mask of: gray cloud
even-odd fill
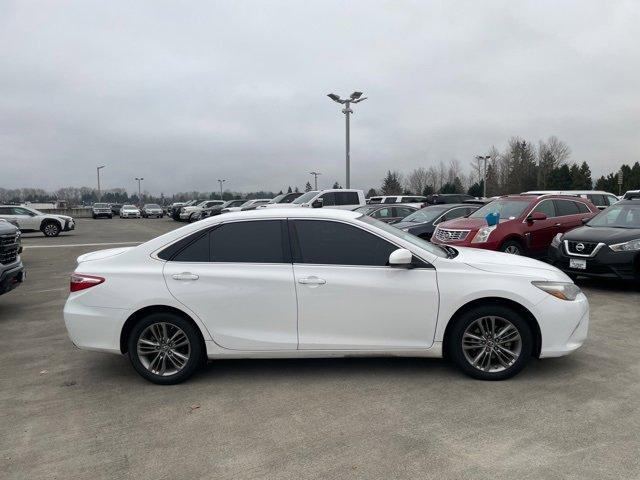
[[[596,176],[615,169],[620,163],[640,160],[638,135],[640,96],[640,5],[636,2],[474,2],[194,2],[0,2],[0,170],[0,186],[7,188],[26,186],[53,188],[65,185],[94,185],[95,165],[104,163],[103,183],[106,188],[124,186],[134,191],[133,176],[145,176],[145,188],[154,193],[190,190],[216,190],[218,177],[228,178],[228,187],[239,190],[280,189],[290,185],[304,187],[310,170],[322,170],[321,183],[344,182],[344,120],[339,107],[324,96],[331,91],[345,95],[358,88],[370,98],[356,107],[352,132],[352,184],[357,187],[377,186],[388,167],[403,171],[455,158],[463,164],[492,145],[503,148],[509,136],[518,135],[533,141],[555,134],[572,147],[572,161],[589,161]]]

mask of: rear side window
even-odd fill
[[[293,223],[294,236],[297,240],[294,257],[296,263],[335,265],[368,266],[387,266],[389,255],[398,248],[389,242],[359,228],[339,222],[312,220],[298,220]]]
[[[578,208],[575,202],[567,200],[554,200],[557,212],[557,216],[575,215],[580,213]]]
[[[335,205],[357,205],[360,203],[359,198],[357,192],[334,192],[335,198]]]
[[[205,233],[196,240],[189,244],[175,255],[172,260],[178,262],[208,262],[210,257],[209,252],[209,234]]]
[[[266,263],[284,263],[286,255],[283,239],[283,222],[276,220],[266,220],[262,221],[256,221],[236,222],[224,224],[210,232],[210,258],[212,262]]]
[[[590,213],[590,211],[586,204],[585,204],[581,202],[574,202],[576,205],[578,209],[579,213]]]

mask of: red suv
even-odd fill
[[[466,217],[445,222],[438,225],[431,239],[433,243],[455,246],[473,247],[504,252],[519,255],[524,254],[532,256],[546,256],[553,238],[559,233],[563,233],[582,225],[584,219],[590,219],[600,211],[588,200],[579,197],[555,195],[509,195],[497,199],[477,210]],[[489,213],[499,214],[499,221],[497,225],[489,226],[486,219]]]

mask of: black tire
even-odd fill
[[[512,309],[501,305],[493,305],[489,304],[474,308],[466,312],[457,318],[448,337],[446,347],[447,354],[464,373],[476,379],[496,381],[511,378],[522,370],[530,360],[533,350],[533,336],[527,322],[519,313]],[[484,369],[474,365],[467,357],[463,348],[463,337],[468,328],[480,319],[487,317],[497,317],[495,321],[500,322],[504,319],[516,329],[520,337],[519,354],[515,360],[507,366],[494,364],[497,370],[491,371],[491,359],[495,357],[496,362],[498,358],[497,354],[490,353],[488,368]],[[470,356],[480,355],[480,350],[486,347],[474,347],[466,350]],[[504,344],[512,350],[517,350],[513,344]]]
[[[191,323],[180,316],[172,313],[153,313],[139,320],[132,329],[127,340],[128,354],[131,362],[134,368],[142,377],[151,382],[162,385],[170,385],[180,383],[191,377],[202,365],[205,359],[205,352],[202,339],[200,333]],[[150,371],[142,362],[139,357],[137,346],[139,338],[148,327],[161,322],[176,327],[182,330],[189,341],[190,352],[188,360],[183,368],[176,373],[164,376]]]
[[[524,250],[520,242],[516,240],[508,240],[502,244],[500,248],[501,252],[507,253],[515,255],[524,255]]]
[[[97,216],[96,215],[92,215],[93,220],[94,219],[97,219]]]
[[[54,221],[49,221],[42,224],[41,230],[44,235],[48,237],[56,237],[60,234],[61,230],[60,224]]]

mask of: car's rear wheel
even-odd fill
[[[191,377],[203,362],[204,356],[203,343],[199,333],[192,324],[180,316],[169,313],[155,313],[141,319],[133,328],[128,339],[128,353],[132,364],[136,371],[144,378],[154,383],[163,385],[180,383]]]
[[[502,380],[510,378],[522,370],[530,360],[533,348],[533,337],[529,325],[522,316],[510,308],[499,305],[488,305],[475,308],[465,313],[456,320],[448,339],[447,350],[454,361],[464,373],[474,378],[485,380]]]
[[[519,241],[513,240],[509,240],[502,244],[500,248],[502,252],[511,254],[516,255],[523,255],[523,250],[522,246]]]
[[[51,221],[46,223],[42,226],[42,231],[45,236],[50,237],[54,237],[58,236],[61,230],[61,229],[60,225],[56,222],[55,221]]]

